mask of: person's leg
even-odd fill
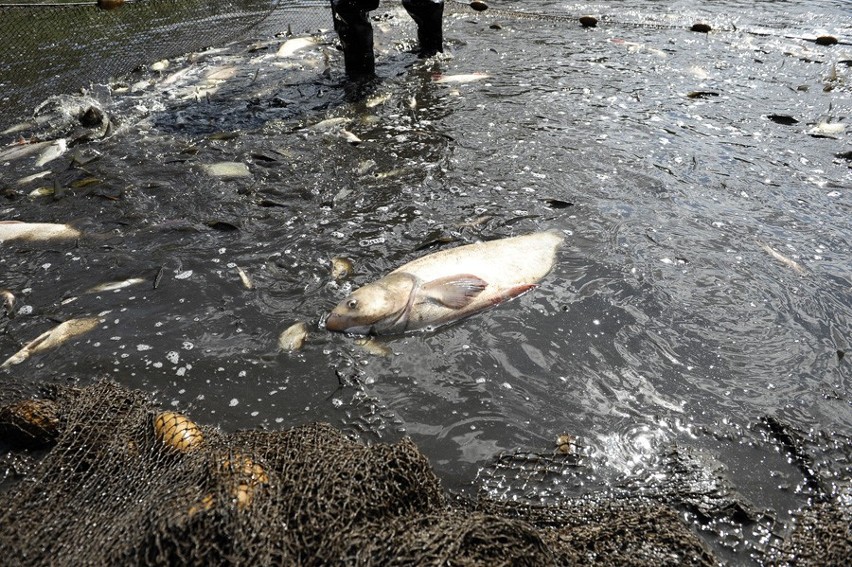
[[[443,52],[442,19],[444,0],[402,0],[403,6],[416,23],[418,28],[419,53],[420,57],[429,57],[439,52]]]
[[[375,76],[375,59],[373,47],[373,30],[368,17],[368,12],[378,7],[379,0],[331,0],[331,5],[335,28],[343,48],[345,70],[348,77],[352,79],[358,79],[371,78]]]

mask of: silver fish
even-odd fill
[[[44,223],[32,223],[17,221],[0,221],[0,243],[12,240],[39,241],[67,239],[73,239],[81,237],[80,231],[66,224]]]
[[[100,324],[101,320],[96,317],[84,317],[86,318],[71,319],[60,324],[50,330],[43,333],[28,343],[19,351],[0,365],[0,369],[4,369],[10,366],[24,362],[32,355],[57,347],[72,338],[87,333]]]
[[[555,232],[542,232],[522,236],[472,244],[434,253],[405,264],[384,277],[358,289],[338,304],[326,318],[325,327],[332,331],[378,335],[399,333],[438,326],[458,320],[513,298],[534,287],[552,268],[563,237]]]
[[[147,280],[141,278],[132,278],[122,281],[115,281],[98,284],[87,290],[86,293],[97,293],[114,291],[142,283]]]

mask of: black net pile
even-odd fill
[[[0,103],[4,110],[0,118],[0,131],[17,122],[50,95],[71,92],[126,75],[140,66],[240,39],[275,12],[275,25],[283,32],[303,33],[307,30],[331,26],[329,4],[322,0],[128,0],[86,0],[78,1],[18,0],[6,2],[0,0]]]
[[[310,424],[283,431],[244,431],[227,434],[215,428],[197,425],[187,416],[160,408],[145,395],[105,381],[86,387],[55,387],[36,399],[4,399],[0,417],[0,434],[5,446],[1,551],[8,564],[283,565],[577,565],[581,564],[656,565],[713,565],[711,552],[670,507],[646,498],[570,499],[556,507],[447,496],[425,457],[410,440],[366,445],[325,424]]]

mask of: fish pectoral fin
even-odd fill
[[[437,279],[423,284],[420,291],[431,300],[448,308],[459,309],[468,305],[488,286],[488,282],[469,274],[460,274]]]

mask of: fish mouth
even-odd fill
[[[328,331],[330,331],[357,334],[362,335],[369,335],[373,327],[370,325],[352,325],[351,320],[346,317],[333,312],[330,312],[322,323]]]

